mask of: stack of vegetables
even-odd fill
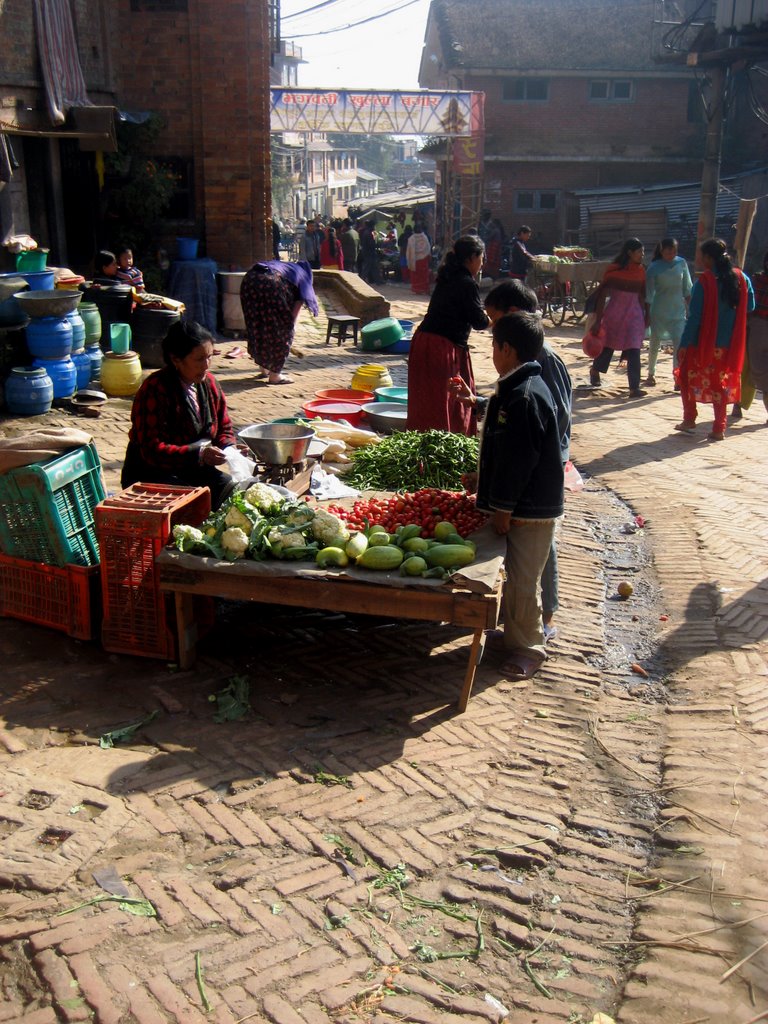
[[[398,524],[391,533],[380,523],[370,524],[367,520],[354,532],[339,515],[283,496],[267,485],[258,483],[233,495],[199,527],[179,524],[172,529],[175,546],[183,552],[233,561],[247,558],[258,561],[269,559],[310,560],[320,567],[344,567],[355,564],[365,569],[389,571],[399,570],[401,575],[445,578],[454,570],[469,565],[475,558],[476,546],[461,536],[452,522],[440,521],[431,531],[434,536],[430,539],[422,536],[422,525],[417,522]]]

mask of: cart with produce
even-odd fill
[[[532,276],[542,316],[549,318],[554,327],[562,325],[567,318],[574,324],[579,323],[586,314],[585,305],[589,296],[600,283],[608,262],[593,260],[591,252],[583,247],[564,247],[555,247],[552,255],[535,255]]]

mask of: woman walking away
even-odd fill
[[[642,261],[644,253],[642,242],[636,238],[629,238],[623,245],[616,259],[607,269],[597,293],[594,322],[590,332],[596,336],[603,330],[605,337],[603,350],[593,362],[590,372],[590,383],[594,386],[600,386],[600,374],[606,372],[615,350],[626,355],[630,398],[643,397],[648,393],[640,389],[640,353],[647,323],[647,313],[645,289],[646,276]]]
[[[248,341],[248,352],[260,368],[257,378],[266,378],[269,385],[293,383],[293,379],[282,372],[293,342],[295,323],[302,305],[306,305],[314,316],[318,315],[319,307],[312,283],[312,271],[308,262],[265,261],[254,264],[243,280],[240,293]]]
[[[674,348],[673,371],[677,366],[680,341],[684,327],[692,286],[691,278],[687,262],[678,255],[678,244],[676,239],[670,237],[662,239],[657,245],[646,273],[646,299],[649,308],[650,336],[647,380],[643,383],[647,386],[656,386],[655,372],[660,346],[663,341],[670,341]]]
[[[417,225],[408,240],[406,250],[406,259],[410,278],[411,290],[416,294],[429,294],[429,270],[431,251],[430,242],[421,225]]]
[[[723,441],[725,432],[728,403],[741,401],[741,374],[745,357],[747,313],[754,308],[754,297],[751,282],[741,271],[733,267],[724,241],[712,237],[700,246],[701,262],[705,269],[693,287],[688,319],[682,335],[677,376],[680,385],[684,419],[674,429],[691,434],[696,427],[697,401],[712,403],[714,410],[714,425],[707,438],[713,441]]]
[[[763,258],[763,270],[754,275],[752,281],[755,299],[755,307],[748,319],[746,353],[741,382],[741,400],[734,405],[731,416],[734,420],[742,419],[742,410],[748,410],[754,399],[756,390],[761,390],[764,407],[768,412],[768,251]]]
[[[340,242],[333,227],[328,227],[325,238],[322,242],[320,248],[320,263],[322,268],[334,268],[340,270],[344,270],[344,261],[342,247]]]
[[[478,236],[463,236],[454,243],[453,249],[447,252],[438,271],[436,283],[425,317],[413,336],[408,364],[408,413],[407,426],[409,430],[439,429],[473,436],[477,433],[476,414],[474,406],[466,406],[448,391],[448,383],[451,377],[461,377],[473,393],[475,389],[468,342],[471,329],[482,330],[490,323],[482,305],[476,279],[482,265],[485,248]],[[417,229],[411,240],[419,235]]]

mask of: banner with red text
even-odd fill
[[[479,94],[469,92],[418,90],[412,92],[392,91],[367,91],[271,88],[271,130],[276,131],[404,134],[461,137],[470,136],[482,131],[482,102],[478,102]]]

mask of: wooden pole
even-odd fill
[[[743,268],[749,243],[752,226],[757,207],[757,199],[740,199],[734,246],[735,263],[738,267]]]
[[[711,85],[711,100],[708,114],[702,175],[701,196],[697,235],[696,268],[701,269],[699,247],[701,243],[715,234],[717,200],[719,185],[725,98],[729,69],[721,65],[713,65],[708,73]]]

